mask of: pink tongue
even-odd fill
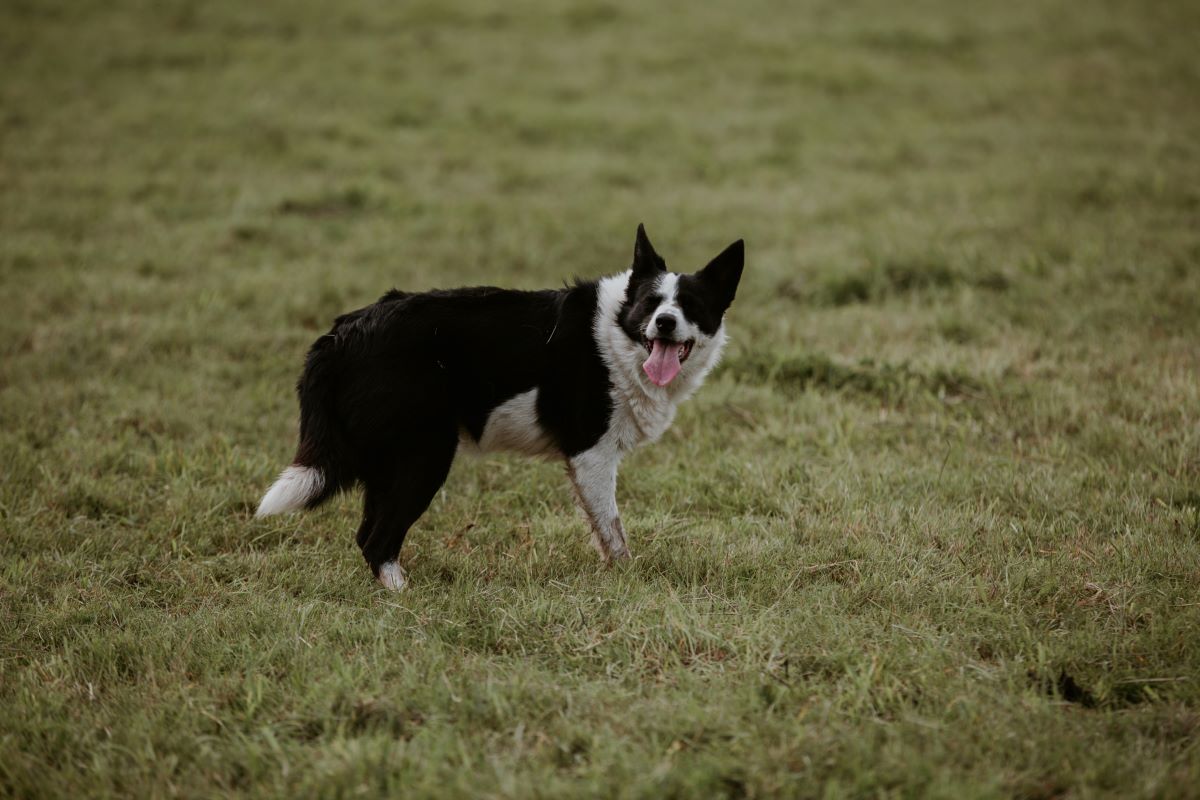
[[[652,351],[649,357],[643,364],[643,370],[654,383],[659,386],[665,386],[678,375],[681,368],[678,343],[666,342],[660,339],[654,339],[652,343]]]

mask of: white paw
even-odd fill
[[[393,591],[399,591],[404,589],[407,583],[405,574],[397,562],[392,561],[385,563],[380,567],[378,577],[381,584],[386,588]]]

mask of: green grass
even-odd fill
[[[1200,775],[1200,66],[1194,51],[1200,8],[1190,2],[653,3],[107,2],[8,0],[0,10],[0,796],[288,795],[1094,797],[1196,796]],[[731,240],[745,237],[749,262],[730,322],[728,359],[660,443],[626,460],[619,496],[635,560],[611,571],[599,567],[559,466],[502,458],[461,462],[405,546],[411,589],[395,596],[374,586],[354,545],[356,495],[305,517],[253,521],[251,511],[295,444],[294,382],[306,347],[337,313],[370,302],[386,289],[489,283],[531,288],[623,269],[640,220],[674,269],[694,269]]]

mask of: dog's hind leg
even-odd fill
[[[398,562],[398,557],[408,530],[426,510],[447,476],[457,448],[457,432],[452,427],[445,431],[427,430],[414,434],[387,474],[368,481],[364,498],[364,517],[358,533],[358,543],[375,576],[386,588],[397,590],[404,588],[406,578]]]
[[[568,461],[568,475],[575,490],[577,499],[591,527],[593,544],[605,562],[628,558],[630,554],[616,504],[616,487],[617,473],[620,457],[617,452],[602,446],[580,453]]]

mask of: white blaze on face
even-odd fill
[[[646,330],[646,338],[652,340],[659,337],[660,333],[657,323],[658,318],[662,315],[674,316],[677,326],[687,325],[677,301],[677,294],[679,275],[672,273],[666,273],[660,280],[657,291],[663,298],[657,308],[651,313]],[[678,338],[678,328],[667,335],[673,338]]]

